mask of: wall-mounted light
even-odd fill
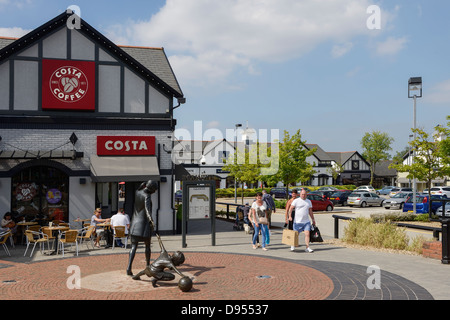
[[[73,132],[69,139],[70,143],[71,142],[74,146],[78,140],[78,138],[74,132]]]

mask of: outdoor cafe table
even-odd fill
[[[82,219],[78,218],[72,221],[77,222],[81,222],[82,229],[84,227],[84,223],[86,222],[90,222],[92,220],[90,219]]]
[[[46,227],[47,229],[51,231],[54,237],[55,237],[56,243],[54,251],[50,253],[51,255],[56,254],[57,254],[58,244],[58,239],[59,232],[61,232],[69,230],[69,227],[65,226],[52,226],[50,227]],[[58,234],[56,234],[57,232]]]

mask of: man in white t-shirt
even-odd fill
[[[306,247],[305,251],[312,254],[313,250],[309,247],[311,224],[309,217],[311,217],[312,222],[315,226],[315,221],[312,208],[312,204],[310,200],[306,198],[307,193],[305,189],[302,189],[300,193],[300,197],[295,199],[291,204],[288,215],[291,222],[292,220],[291,212],[295,209],[295,215],[293,225],[293,230],[300,232],[305,231],[305,241]],[[291,246],[291,251],[294,251],[295,247]]]
[[[130,226],[130,222],[128,217],[129,216],[124,213],[123,207],[122,209],[121,207],[117,213],[111,217],[111,224],[113,227],[120,226],[125,226],[125,234],[128,235],[128,231]],[[119,240],[116,240],[119,247],[123,247],[124,246],[121,241],[121,239],[117,239]]]

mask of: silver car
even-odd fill
[[[384,198],[382,198],[374,192],[352,192],[349,196],[347,200],[347,205],[351,207],[354,206],[366,207],[367,206],[383,206]]]
[[[446,202],[445,211],[445,217],[449,217],[450,215],[450,202],[448,202],[447,204]],[[436,211],[436,215],[438,216],[442,216],[443,211],[443,207],[441,205]]]
[[[400,192],[389,198],[384,201],[383,205],[385,209],[402,209],[403,206],[405,202],[409,197],[413,195],[413,193],[411,192]]]

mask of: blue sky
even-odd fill
[[[81,17],[117,44],[158,47],[164,48],[188,102],[174,112],[179,128],[194,133],[194,121],[201,121],[205,140],[210,138],[208,129],[215,128],[224,135],[238,123],[260,130],[278,129],[281,137],[284,130],[292,134],[301,129],[302,137],[308,143],[318,144],[326,151],[362,151],[360,141],[364,134],[376,130],[388,133],[394,140],[392,154],[406,147],[413,123],[413,101],[407,97],[407,82],[410,77],[421,76],[423,80],[423,97],[417,100],[417,126],[431,133],[437,124],[446,124],[446,116],[450,114],[450,18],[450,2],[443,0],[392,0],[386,1],[352,0],[183,0],[122,1],[0,0],[0,36],[20,36],[58,15],[71,5],[77,5],[81,10]],[[367,20],[372,23],[380,22],[379,29],[368,28]],[[366,9],[375,4],[380,10],[380,15]]]

